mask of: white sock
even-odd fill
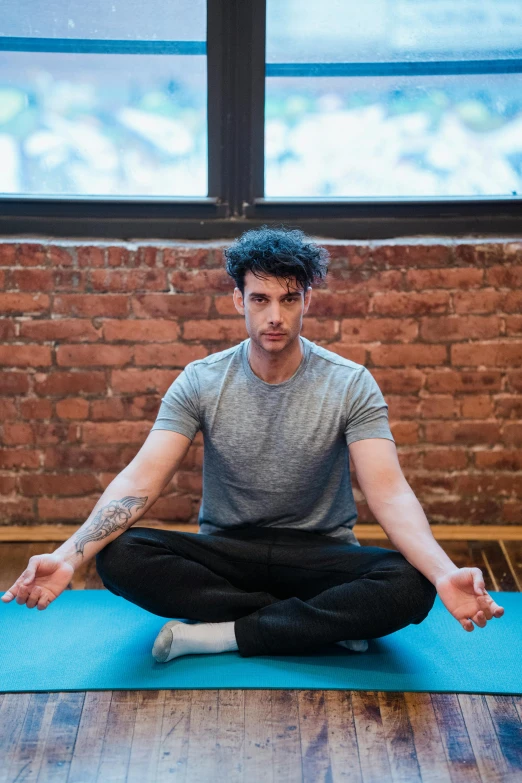
[[[227,651],[238,650],[238,647],[234,631],[234,621],[217,623],[204,623],[190,624],[175,620],[170,620],[162,627],[154,643],[152,654],[157,662],[167,662],[184,654],[211,653],[219,653]]]
[[[340,641],[335,643],[349,649],[358,652],[363,652],[367,651],[368,647],[368,640],[348,640],[344,641]]]

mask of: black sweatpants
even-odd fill
[[[397,551],[375,546],[358,546],[316,533],[273,527],[244,527],[208,534],[142,528],[129,528],[96,555],[96,566],[104,585],[112,592],[160,617],[209,622],[234,621],[239,654],[244,657],[260,655],[295,654],[317,650],[326,644],[344,640],[373,639],[392,633],[412,623],[419,623],[427,616],[435,601],[436,590],[432,583]]]

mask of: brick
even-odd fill
[[[71,433],[67,422],[54,421],[48,422],[41,422],[37,421],[32,425],[35,433],[35,441],[40,445],[51,445],[72,440]]]
[[[493,414],[493,402],[490,396],[484,395],[470,395],[462,399],[461,408],[461,415],[463,418],[478,419],[485,419],[490,418]]]
[[[89,402],[82,398],[69,398],[67,399],[57,401],[56,406],[56,414],[59,418],[68,419],[84,419],[88,417],[89,411]]]
[[[469,292],[454,291],[452,295],[455,313],[494,313],[503,309],[503,302],[505,298],[505,294],[491,289],[486,289]]]
[[[211,297],[198,295],[169,293],[170,294],[139,294],[130,298],[133,314],[139,318],[160,317],[179,317],[186,318],[202,316],[208,316],[211,303]]]
[[[129,369],[125,370],[113,370],[111,377],[111,388],[113,392],[118,393],[144,394],[157,393],[163,395],[171,384],[180,373],[181,375],[182,370],[150,370]]]
[[[130,265],[130,253],[129,248],[122,246],[109,246],[106,250],[107,267],[118,267],[122,266],[127,267]]]
[[[135,348],[135,361],[136,365],[146,365],[154,367],[160,365],[178,367],[184,368],[189,362],[204,358],[208,355],[208,351],[204,346],[198,345],[174,344],[157,344],[151,343],[147,345],[137,345]]]
[[[372,243],[373,247],[371,253],[371,264],[376,268],[394,268],[399,267],[407,269],[414,267],[429,268],[445,267],[449,266],[451,257],[451,247],[449,243],[436,242],[430,243],[424,241],[420,243],[416,240],[405,243],[386,240],[382,243],[378,242]]]
[[[105,266],[105,253],[106,249],[105,246],[89,245],[78,245],[76,251],[79,268],[97,268]]]
[[[321,340],[326,340],[339,339],[339,322],[329,319],[318,320],[318,319],[305,316],[303,319],[303,325],[302,332],[303,336],[312,341]]]
[[[48,246],[48,258],[52,267],[73,267],[75,262],[75,257],[76,248],[73,246],[62,246],[54,243]]]
[[[522,518],[522,502],[518,501],[505,501],[502,505],[502,524],[509,524],[520,525],[520,521]]]
[[[515,313],[519,314],[522,310],[522,291],[517,290],[503,294],[504,297],[502,301],[502,308],[505,313]]]
[[[224,262],[222,248],[192,246],[188,243],[184,242],[178,246],[162,247],[163,265],[167,268],[193,270],[223,266]]]
[[[85,422],[82,426],[82,442],[88,444],[93,444],[101,443],[105,444],[118,443],[142,443],[150,432],[151,426],[149,422],[131,421],[121,421],[116,423],[94,422]]]
[[[362,266],[369,265],[371,256],[370,249],[367,244],[361,244],[344,240],[328,240],[320,242],[321,246],[325,248],[329,256],[329,269],[346,268],[351,268],[356,269]]]
[[[14,476],[0,476],[0,496],[4,496],[12,494],[16,492],[17,486],[17,478]]]
[[[515,370],[511,371],[507,370],[505,374],[506,380],[506,390],[511,391],[522,391],[522,370]],[[1,376],[0,381],[1,383]]]
[[[30,291],[51,292],[53,289],[53,275],[51,270],[38,268],[25,268],[23,269],[13,269],[11,272],[11,287],[23,291]]]
[[[134,447],[123,447],[119,444],[115,446],[105,446],[98,444],[90,447],[85,445],[79,446],[69,444],[65,446],[61,446],[46,448],[44,454],[44,467],[48,470],[89,470],[96,471],[112,469],[123,470],[133,459],[138,449]]]
[[[522,336],[522,315],[517,315],[509,316],[509,315],[505,317],[505,324],[506,336]]]
[[[37,339],[41,341],[73,341],[90,342],[99,340],[101,337],[101,329],[96,329],[89,319],[74,319],[65,318],[61,319],[57,319],[25,321],[20,324],[20,338]]]
[[[0,266],[6,266],[11,267],[16,265],[17,245],[9,241],[0,240]]]
[[[417,292],[389,292],[381,294],[377,293],[372,297],[371,308],[372,312],[378,314],[404,317],[405,316],[420,316],[433,313],[445,314],[449,311],[450,301],[450,294],[446,292],[416,293]]]
[[[504,423],[502,431],[502,442],[506,444],[513,445],[522,446],[522,422],[516,421],[513,422],[509,421]]]
[[[371,372],[384,396],[389,393],[400,394],[409,394],[418,392],[422,387],[424,379],[424,372],[413,368],[400,369],[400,370],[372,368]]]
[[[17,264],[24,266],[46,266],[48,263],[48,253],[49,245],[41,243],[18,243],[17,260]]]
[[[3,370],[0,374],[0,394],[4,394],[8,395],[13,394],[20,394],[27,393],[29,386],[29,379],[26,373],[12,372]]]
[[[420,402],[418,398],[412,395],[411,397],[401,396],[394,396],[388,395],[386,401],[389,407],[389,411],[388,411],[390,420],[399,421],[406,419],[418,418],[420,414]]]
[[[492,267],[486,270],[485,275],[486,284],[498,288],[522,288],[522,265],[503,265]]]
[[[161,255],[161,247],[150,245],[147,246],[143,245],[138,247],[134,254],[134,259],[136,267],[146,267],[150,268],[159,267],[163,267],[163,263],[160,263]]]
[[[446,317],[442,316],[431,318],[422,318],[420,325],[420,334],[423,340],[430,342],[489,339],[500,336],[501,330],[501,320],[499,316],[482,317],[478,316],[452,316]]]
[[[158,395],[141,395],[133,397],[111,397],[101,400],[92,401],[90,409],[90,419],[93,421],[104,421],[119,420],[140,419],[155,420],[161,401]]]
[[[451,358],[451,364],[455,366],[472,366],[499,367],[520,366],[522,363],[522,341],[514,342],[502,342],[498,341],[493,343],[477,343],[457,344],[450,346]]]
[[[519,471],[522,470],[522,451],[516,450],[500,449],[502,450],[483,450],[474,452],[474,464],[478,468]]]
[[[459,405],[457,400],[453,396],[440,395],[435,396],[431,396],[422,400],[420,414],[423,419],[456,419],[459,414]]]
[[[425,441],[435,443],[466,443],[471,445],[488,444],[492,444],[498,442],[500,437],[500,425],[496,422],[477,422],[471,421],[453,422],[438,421],[434,422],[426,422],[425,427]]]
[[[239,313],[235,306],[232,295],[222,295],[220,296],[214,296],[213,299],[215,311],[218,315],[225,316],[235,316],[239,314]]]
[[[443,499],[426,496],[422,498],[422,507],[431,523],[448,524],[454,523],[462,525],[465,520],[469,525],[470,519],[474,525],[481,524],[501,524],[501,513],[502,505],[501,501],[486,498],[480,499],[471,498],[463,499],[454,498]]]
[[[15,469],[19,468],[30,469],[35,469],[39,467],[40,463],[40,452],[36,450],[24,449],[17,449],[0,449],[0,469]]]
[[[487,495],[495,497],[505,495],[518,497],[522,497],[522,482],[520,482],[520,477],[509,474],[505,474],[497,472],[493,473],[485,473],[483,472],[478,475],[473,475],[467,474],[454,477],[454,490],[462,497],[470,496]]]
[[[11,339],[15,337],[15,324],[13,320],[5,318],[1,318],[0,321],[0,340],[6,340]]]
[[[0,422],[5,421],[12,419],[18,418],[16,406],[13,400],[8,399],[4,398],[0,398]]]
[[[58,371],[58,370],[50,374],[39,373],[35,375],[35,392],[41,396],[60,396],[75,395],[79,393],[88,394],[98,394],[106,392],[106,382],[105,373],[101,371],[79,372]]]
[[[344,292],[354,297],[363,298],[371,293],[401,289],[403,286],[402,282],[403,274],[399,271],[393,271],[377,272],[370,269],[341,269],[329,271],[326,278],[326,284],[328,289],[325,293],[330,292],[334,294]],[[323,293],[323,289],[318,290],[312,289],[312,301],[316,295]]]
[[[242,317],[235,319],[215,319],[204,321],[189,320],[184,322],[183,327],[183,339],[188,340],[227,341],[241,341],[248,337],[244,319]]]
[[[28,498],[17,497],[13,499],[0,500],[0,525],[23,524],[32,524],[35,520],[33,501]]]
[[[498,418],[507,418],[522,419],[522,397],[519,395],[515,396],[509,395],[504,395],[495,398],[494,402],[495,410],[495,416]]]
[[[399,446],[405,444],[419,443],[419,426],[417,422],[412,421],[390,422],[390,429],[398,447]]]
[[[17,344],[9,344],[5,345],[0,345],[0,365],[15,367],[43,367],[50,366],[52,362],[51,350],[49,346],[41,346],[34,344],[27,344],[23,345]]]
[[[476,288],[483,285],[484,277],[484,271],[481,269],[469,268],[442,268],[438,269],[408,269],[405,274],[406,288],[419,290],[447,288],[448,289],[463,289]]]
[[[23,418],[28,419],[49,419],[52,415],[52,403],[48,400],[32,397],[20,400],[20,413]]]
[[[134,293],[141,290],[158,291],[168,291],[167,275],[165,271],[160,269],[126,269],[122,270],[104,269],[95,269],[90,272],[90,283],[93,291],[112,292],[121,292]]]
[[[232,292],[234,285],[232,280],[225,270],[221,269],[200,269],[196,271],[191,271],[179,269],[169,273],[169,281],[173,288],[180,293],[203,293],[219,291],[222,292]]]
[[[85,497],[63,498],[40,497],[37,501],[38,516],[43,521],[49,522],[56,521],[65,520],[69,523],[83,523],[88,519],[99,499],[99,492],[98,494]]]
[[[128,315],[129,305],[129,300],[128,296],[121,294],[60,294],[54,296],[53,309],[53,313],[83,317],[92,317],[96,316],[107,317],[122,317]]]
[[[27,423],[9,422],[5,422],[3,426],[3,434],[2,441],[4,445],[29,445],[34,443],[35,439],[33,426]]]
[[[430,448],[430,450],[425,452],[423,456],[422,465],[423,469],[436,471],[440,470],[445,472],[457,470],[462,470],[468,467],[468,449],[462,450],[454,448],[449,449],[439,448]]]
[[[103,334],[105,339],[109,342],[121,341],[140,342],[168,342],[175,341],[179,337],[180,329],[178,323],[173,320],[164,319],[142,320],[138,319],[130,320],[116,320],[103,320]]]
[[[369,347],[369,354],[374,365],[387,367],[400,366],[406,367],[432,365],[441,365],[446,363],[448,356],[448,350],[446,346],[442,345],[430,345],[419,343],[406,345],[390,344]]]
[[[76,345],[60,345],[56,350],[56,360],[58,365],[63,366],[116,366],[120,367],[131,362],[133,357],[133,348],[121,345],[116,346],[112,345],[88,345],[78,344]]]
[[[472,393],[484,391],[500,391],[502,380],[502,373],[493,371],[457,371],[448,368],[442,371],[433,370],[427,375],[426,382],[426,390],[433,393],[452,393],[463,392]]]
[[[405,342],[411,342],[418,337],[418,323],[416,319],[378,318],[369,317],[362,319],[343,319],[341,323],[342,340],[348,342],[383,342],[388,343],[396,341]]]
[[[502,241],[498,242],[490,241],[487,242],[466,240],[465,242],[456,244],[454,248],[454,257],[457,264],[462,264],[472,266],[493,266],[501,262],[504,255],[504,245]]]
[[[40,313],[49,310],[50,302],[50,298],[47,294],[33,293],[12,292],[10,293],[0,293],[0,311],[4,314],[12,313],[13,314],[28,315],[32,313]]]
[[[72,475],[68,473],[58,474],[37,474],[20,476],[19,481],[20,490],[22,495],[33,496],[43,496],[47,495],[66,496],[78,496],[84,494],[100,491],[101,487],[97,479],[92,473]]]
[[[0,269],[0,290],[5,290],[6,287],[8,287],[7,282],[8,277],[7,279],[8,272],[9,270]]]
[[[70,292],[84,291],[86,287],[86,276],[84,272],[76,269],[59,269],[53,271],[53,289],[58,292],[61,291]]]
[[[355,294],[350,291],[345,293],[336,293],[329,291],[317,291],[313,290],[309,309],[306,317],[330,317],[334,318],[345,317],[365,316],[368,313],[370,298],[369,294],[363,295],[359,294]]]

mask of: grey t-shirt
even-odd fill
[[[203,492],[198,520],[201,533],[243,526],[287,527],[326,535],[359,545],[352,528],[358,518],[350,478],[348,445],[361,439],[382,438],[394,441],[388,422],[388,406],[374,378],[364,366],[342,357],[300,336],[303,352],[301,364],[292,377],[281,383],[269,384],[254,374],[248,359],[249,338],[228,349],[189,363],[167,390],[152,429],[168,429],[183,434],[192,439],[201,428],[204,441]]]

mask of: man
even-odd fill
[[[328,253],[298,230],[265,227],[244,233],[225,253],[228,272],[235,281],[233,300],[250,337],[233,347],[188,364],[166,392],[150,434],[134,460],[110,483],[86,523],[51,555],[37,555],[2,599],[44,609],[66,588],[76,567],[96,555],[98,570],[107,589],[159,616],[171,618],[160,630],[151,653],[161,663],[185,654],[238,650],[241,656],[300,653],[333,642],[355,651],[365,651],[369,639],[389,634],[427,617],[437,594],[464,630],[471,631],[505,612],[487,593],[480,568],[457,568],[433,537],[422,508],[403,475],[388,422],[387,404],[368,369],[301,337],[302,319],[310,305],[313,282],[326,277]],[[203,495],[199,515],[199,533],[130,527],[150,508],[175,473],[199,429],[204,435]],[[397,549],[360,546],[352,530],[357,517],[350,481],[349,454],[369,507]]]

